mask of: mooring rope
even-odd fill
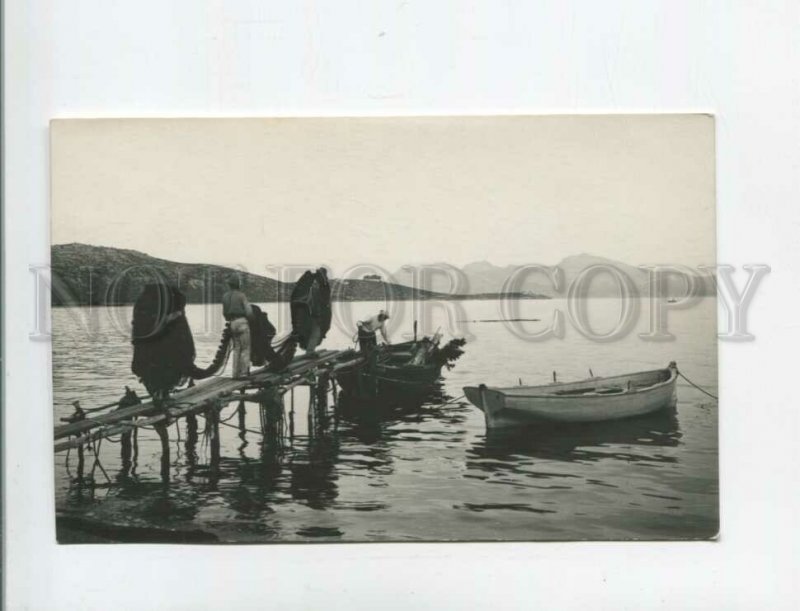
[[[231,415],[224,419],[220,419],[220,423],[225,423],[229,421],[239,414],[241,405],[237,405],[236,410],[235,408]]]
[[[707,391],[692,381],[684,374],[679,370],[677,372],[679,376],[680,376],[692,386],[699,390],[710,397],[718,401],[718,397]]]
[[[450,404],[454,403],[466,397],[463,394],[462,395],[444,403],[440,404],[438,407],[443,407]]]
[[[236,425],[228,423],[227,420],[221,420],[217,423],[219,424],[233,428],[241,431],[243,429]],[[252,433],[263,436],[264,434],[259,431],[247,428],[243,428],[244,431]],[[197,414],[201,417],[208,423],[206,416],[202,414]]]

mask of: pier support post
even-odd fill
[[[185,415],[186,425],[186,438],[184,446],[186,454],[186,459],[188,467],[188,472],[191,474],[196,466],[197,462],[197,454],[196,449],[198,438],[198,424],[196,415],[192,413]]]
[[[246,407],[244,401],[240,401],[237,409],[238,413],[238,423],[240,431],[243,435],[245,433],[246,425]]]
[[[198,426],[197,417],[192,413],[186,415],[185,420],[186,420],[187,434],[186,444],[187,446],[196,444],[197,440],[197,434]]]
[[[132,448],[133,452],[132,459],[132,474],[135,470],[135,467],[138,462],[138,435],[139,427],[134,425],[132,436]],[[133,419],[134,424],[137,419]]]
[[[292,387],[290,391],[290,401],[289,424],[289,434],[290,442],[294,441],[293,440],[294,434],[294,419],[295,413],[294,404],[294,387]]]
[[[331,377],[330,380],[332,394],[334,405],[333,404],[334,427],[338,431],[339,417],[339,409],[338,386],[335,377]]]
[[[273,388],[262,390],[259,407],[262,417],[262,431],[264,438],[264,443],[279,443],[284,435],[284,403],[283,396],[278,388]]]
[[[84,445],[82,444],[77,447],[78,460],[77,471],[77,479],[80,483],[83,481],[84,469],[85,465],[84,450]]]
[[[327,374],[321,374],[317,379],[316,387],[313,389],[316,394],[316,401],[315,401],[317,410],[316,417],[317,425],[319,428],[323,428],[327,426],[328,419],[328,415],[327,411],[328,403],[329,378]]]
[[[120,439],[121,457],[122,469],[126,474],[131,465],[132,447],[132,430],[128,429],[127,431],[121,434]]]
[[[77,474],[77,478],[78,482],[83,482],[85,462],[84,453],[84,445],[80,444],[77,448],[78,459]],[[85,413],[81,407],[80,402],[77,400],[72,403],[75,409],[75,411],[69,419],[68,422],[77,422],[85,419]]]
[[[218,469],[220,460],[220,442],[219,417],[221,406],[218,402],[210,407],[207,412],[207,417],[210,424],[210,442],[209,440],[211,469],[215,471]]]
[[[317,394],[313,385],[309,385],[309,397],[307,415],[307,429],[309,438],[315,434],[316,424],[316,402]]]
[[[162,454],[161,459],[161,473],[163,483],[168,483],[170,478],[170,452],[168,427],[169,423],[167,419],[165,421],[155,424],[154,428],[160,438]]]

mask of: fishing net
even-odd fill
[[[292,332],[301,348],[313,350],[325,337],[330,328],[332,319],[331,300],[331,290],[326,271],[322,267],[314,272],[306,271],[296,283],[291,295],[291,304]]]

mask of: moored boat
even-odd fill
[[[350,397],[364,400],[385,399],[397,399],[404,400],[422,398],[431,391],[436,381],[440,378],[442,367],[450,368],[463,352],[461,348],[465,342],[459,339],[453,340],[442,348],[438,347],[438,336],[433,338],[424,337],[419,340],[390,345],[386,344],[373,348],[369,353],[366,364],[362,367],[337,376],[337,380],[342,388]]]
[[[574,423],[607,421],[646,415],[674,405],[676,394],[677,366],[673,360],[667,368],[609,377],[596,377],[572,383],[556,383],[538,386],[519,386],[495,388],[484,385],[464,387],[464,393],[468,400],[484,412],[487,428],[497,428],[536,423],[551,422]]]

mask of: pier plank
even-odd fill
[[[180,391],[173,395],[174,402],[169,405],[167,411],[149,402],[113,411],[97,416],[55,427],[54,432],[54,441],[72,436],[77,438],[54,445],[54,450],[58,452],[78,444],[126,431],[133,425],[128,420],[135,417],[143,417],[147,420],[141,424],[156,424],[168,418],[180,417],[205,408],[211,401],[233,399],[236,392],[255,386],[264,387],[283,385],[296,377],[310,372],[321,367],[358,366],[363,362],[363,358],[351,349],[336,351],[323,349],[311,357],[304,355],[295,358],[288,367],[279,372],[268,371],[264,368],[254,372],[244,380],[235,380],[229,377],[217,377],[210,380],[200,382],[194,386]],[[103,427],[89,435],[84,433]]]

